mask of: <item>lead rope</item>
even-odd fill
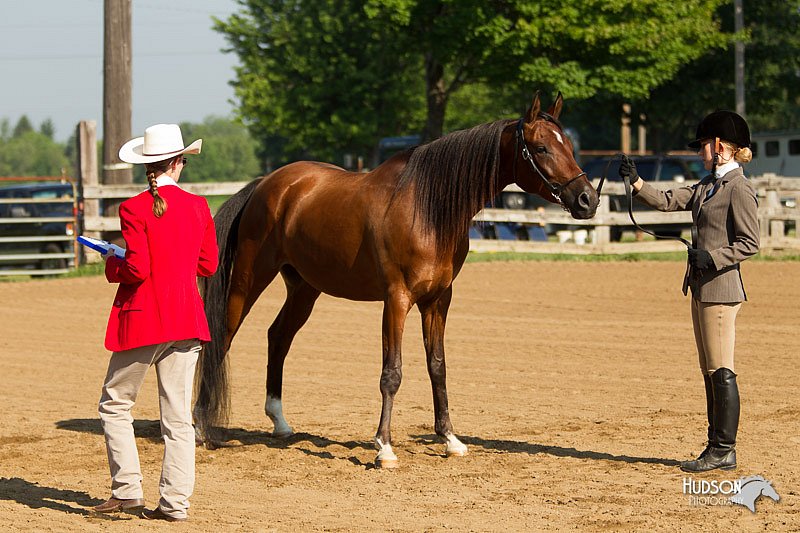
[[[677,240],[683,243],[689,249],[694,247],[692,243],[679,236],[677,237],[665,235],[659,235],[646,229],[641,227],[636,221],[634,217],[632,207],[633,203],[632,194],[632,187],[628,176],[622,176],[625,188],[626,197],[628,201],[628,211],[629,217],[636,229],[648,234],[658,239],[667,240]],[[598,187],[598,193],[601,188],[612,162],[619,156],[621,160],[626,161],[631,164],[629,157],[622,153],[617,153],[608,163],[603,176]],[[692,226],[693,242],[695,239],[695,235],[696,229],[694,225]]]

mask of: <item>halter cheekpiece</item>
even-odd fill
[[[554,183],[549,180],[540,169],[536,163],[534,157],[529,150],[525,139],[523,130],[524,118],[520,118],[517,123],[516,134],[516,144],[521,146],[521,153],[523,160],[527,160],[536,175],[538,175],[550,193],[557,201],[563,205],[561,198],[563,191],[574,181],[582,177],[587,175],[586,172],[582,172],[570,179],[565,183]],[[559,122],[552,116],[541,111],[537,116],[558,126],[563,130]],[[516,182],[516,165],[514,165],[514,177]]]

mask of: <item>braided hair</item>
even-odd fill
[[[158,191],[158,186],[156,182],[157,178],[157,174],[164,173],[168,170],[176,158],[145,164],[145,170],[149,186],[149,190],[154,199],[152,210],[155,216],[159,218],[164,214],[167,208],[167,203],[165,199],[161,197]]]

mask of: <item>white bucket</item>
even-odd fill
[[[559,243],[565,243],[569,241],[572,237],[573,233],[572,231],[564,230],[560,231],[557,231],[556,233],[558,240]]]
[[[588,231],[584,229],[580,229],[582,230],[577,230],[573,232],[573,237],[576,244],[581,245],[585,245],[588,235]]]

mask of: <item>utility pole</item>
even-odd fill
[[[735,109],[738,114],[745,116],[746,112],[745,99],[745,85],[744,80],[745,54],[744,43],[741,38],[737,38],[735,45]],[[738,34],[743,31],[744,26],[743,21],[743,5],[742,0],[734,0],[735,15],[734,19],[735,31]]]
[[[104,0],[104,65],[103,106],[103,184],[132,184],[132,165],[122,162],[118,157],[118,150],[131,136],[132,81],[131,68],[132,61],[131,32],[132,7],[131,0]],[[104,205],[104,216],[117,216],[119,201],[105,200]]]

